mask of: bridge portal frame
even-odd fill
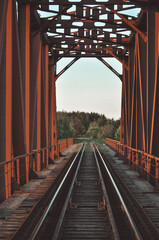
[[[110,0],[105,1],[85,0],[78,1],[60,0],[52,2],[48,0],[25,0],[1,0],[0,5],[0,151],[1,155],[0,166],[0,201],[9,197],[13,191],[29,181],[30,177],[35,177],[35,172],[47,168],[49,160],[53,161],[58,152],[56,112],[56,90],[55,81],[73,64],[81,57],[96,57],[101,61],[122,80],[121,134],[121,143],[129,147],[141,150],[148,154],[159,156],[158,138],[159,134],[159,85],[159,7],[156,0],[134,1]],[[121,77],[102,57],[115,57],[123,66],[123,73]],[[56,64],[63,57],[75,57],[75,59],[58,74],[56,74]],[[124,5],[126,10],[139,6],[142,10],[140,16],[136,18],[120,13]],[[50,12],[54,16],[43,19],[38,14],[38,10]],[[121,28],[133,32],[129,36],[116,29]],[[59,11],[49,9],[49,5],[59,5]],[[68,22],[63,21],[62,16],[72,17]],[[112,37],[107,29],[111,28],[116,37]],[[107,20],[99,18],[103,14],[107,14]],[[94,22],[102,22],[104,26],[96,26]],[[74,22],[81,22],[84,26],[74,25]],[[70,12],[71,5],[75,5],[75,10]],[[64,32],[57,32],[58,28],[64,28]],[[115,13],[120,19],[114,19]],[[63,49],[63,41],[67,47]],[[88,6],[93,4],[100,6]],[[48,36],[48,32],[53,35]]]

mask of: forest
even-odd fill
[[[120,119],[116,120],[107,118],[105,115],[92,112],[91,113],[79,112],[70,112],[61,111],[57,112],[57,129],[58,139],[60,139],[72,137],[76,138],[79,137],[86,137],[92,139],[102,139],[109,138],[113,139],[120,140]]]

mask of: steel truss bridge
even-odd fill
[[[150,162],[149,172],[151,169],[151,162],[155,168],[154,177],[158,180],[159,176],[157,164],[159,155],[159,4],[158,0],[17,0],[0,0],[0,7],[0,158],[0,201],[8,198],[18,185],[22,185],[29,181],[31,175],[47,167],[49,159],[53,160],[58,153],[58,148],[56,126],[56,96],[55,83],[58,78],[81,57],[95,57],[113,72],[122,82],[121,136],[120,144],[130,149],[134,149],[131,153],[131,158],[134,153],[139,151],[143,153],[142,163],[146,169],[146,161]],[[123,75],[119,74],[104,58],[114,57],[123,65]],[[74,58],[62,71],[56,73],[56,66],[59,60],[64,57]]]

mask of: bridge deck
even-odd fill
[[[98,177],[95,171],[97,171],[89,160],[93,158],[86,151],[85,157],[86,161],[84,161],[81,167],[78,178],[79,185],[82,180],[82,188],[77,186],[74,191],[72,197],[72,203],[78,203],[78,209],[72,209],[66,217],[64,227],[62,231],[62,239],[77,239],[74,237],[82,236],[82,230],[85,237],[86,235],[95,236],[95,240],[99,232],[100,237],[97,238],[101,239],[106,233],[106,229],[111,239],[111,231],[107,225],[107,229],[102,221],[104,218],[106,223],[107,221],[105,211],[98,211],[98,202],[102,202],[102,196],[100,190],[100,185],[94,184],[92,186],[92,183],[98,182]],[[25,220],[32,209],[43,196],[46,191],[46,185],[51,184],[52,179],[50,176],[55,177],[66,161],[61,161],[51,172],[45,179],[38,180],[37,186],[34,191],[31,184],[23,186],[23,193],[17,193],[11,198],[0,205],[0,239],[7,239],[9,235],[11,237]],[[119,175],[135,198],[140,204],[142,208],[143,208],[157,230],[159,233],[159,192],[154,192],[154,187],[128,165],[123,163],[123,160],[117,158],[114,151],[109,146],[101,146],[102,150],[107,156],[111,162],[115,170]],[[94,231],[93,226],[95,226],[95,234]],[[99,231],[96,230],[99,226]],[[28,193],[29,190],[32,193]],[[16,194],[18,198],[15,198]],[[43,172],[41,176],[45,173]],[[91,223],[91,219],[93,219]]]

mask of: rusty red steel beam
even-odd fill
[[[57,18],[67,11],[70,7],[66,6],[68,7],[65,7],[61,10],[63,11],[58,12],[56,16],[55,16],[49,21],[41,25],[39,29],[34,32],[33,35],[34,35],[45,30],[47,27],[48,29],[49,24],[50,24],[57,20]]]
[[[26,150],[28,154],[30,151],[30,5],[24,5],[20,4],[18,5],[19,11],[19,16],[18,14],[19,19],[18,23],[19,27],[19,39],[20,49],[21,73],[23,89],[23,93],[22,95],[24,104],[24,108],[25,126],[26,146]],[[29,159],[27,158],[25,159],[26,163],[26,182],[30,181],[29,180]]]
[[[8,161],[11,157],[12,155],[11,151],[12,147],[12,138],[11,134],[12,130],[12,115],[11,117],[12,111],[12,63],[12,26],[12,0],[9,0],[8,3],[7,15],[6,24],[6,74],[6,97],[5,101],[6,105],[6,124],[5,128],[6,140],[5,153],[6,161]],[[6,173],[5,178],[6,194],[6,198],[8,198],[11,194],[11,165],[9,164],[7,168],[5,166],[5,171]]]
[[[122,59],[114,53],[113,54],[113,50],[108,48],[104,48],[104,50],[106,50],[111,56],[115,58],[121,63],[122,63],[124,68],[126,68],[126,70],[129,70],[129,68],[127,64],[125,63],[123,59]]]
[[[113,9],[111,9],[109,10],[115,14],[120,18],[130,27],[143,38],[143,39],[146,43],[148,39],[147,37],[147,34],[146,34],[141,31],[133,24],[131,20],[127,20],[124,16],[117,11]]]
[[[8,0],[3,0],[1,1],[0,2],[0,64],[1,66],[2,51],[4,40],[5,31],[6,21],[7,12],[8,4]]]

